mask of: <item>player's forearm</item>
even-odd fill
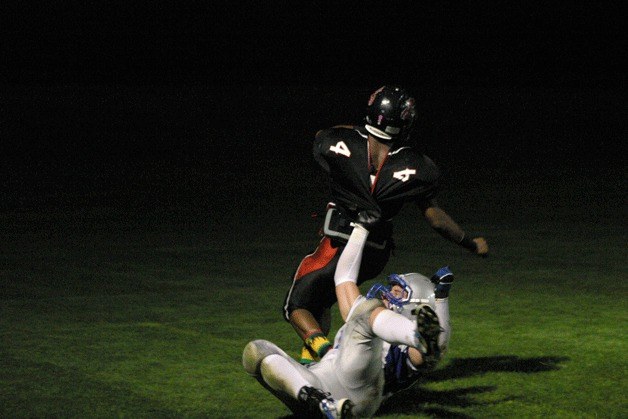
[[[430,207],[425,210],[424,216],[432,228],[445,238],[456,243],[460,243],[463,239],[465,235],[464,231],[445,211],[438,207]]]
[[[360,225],[356,225],[339,259],[334,277],[339,310],[344,321],[345,320],[354,302],[361,293],[357,285],[357,280],[362,258],[362,254],[369,232],[365,228]]]
[[[424,210],[424,215],[432,228],[445,238],[463,247],[471,252],[484,257],[488,255],[489,249],[488,244],[483,237],[471,237],[465,234],[465,231],[442,209],[436,206],[430,206]]]

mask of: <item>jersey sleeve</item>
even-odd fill
[[[326,173],[330,173],[330,167],[328,163],[325,158],[325,151],[328,147],[327,145],[333,129],[326,129],[318,132],[314,139],[313,146],[313,155],[314,159],[321,167]]]
[[[440,184],[441,172],[435,163],[428,157],[424,155],[418,155],[418,165],[420,168],[420,175],[419,180],[421,193],[417,197],[417,202],[420,203],[429,201],[436,198],[440,190]]]

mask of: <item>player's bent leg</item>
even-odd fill
[[[318,361],[331,349],[332,345],[328,338],[326,336],[329,332],[331,324],[331,319],[330,308],[325,308],[320,318],[321,329],[312,328],[305,332],[306,338],[302,347],[299,362],[303,365],[310,365]],[[300,310],[294,310],[298,312]]]
[[[290,323],[298,334],[304,341],[316,333],[324,334],[320,324],[317,320],[312,312],[304,308],[297,308],[292,311],[289,317]]]
[[[319,361],[331,347],[332,345],[325,335],[319,324],[312,313],[305,309],[294,309],[290,316],[290,322],[304,342],[301,352],[301,358],[300,362],[305,365]]]
[[[264,358],[260,366],[260,371],[264,386],[299,417],[320,417],[320,413],[333,418],[340,417],[334,412],[337,406],[342,412],[342,403],[338,403],[327,393],[325,400],[303,399],[303,389],[318,389],[323,387],[321,380],[307,368],[301,365],[291,358],[286,358],[277,354],[272,354]],[[323,394],[322,390],[317,390],[318,394]]]
[[[314,252],[303,259],[297,268],[292,279],[292,283],[285,296],[283,307],[283,316],[285,320],[291,322],[291,315],[294,310],[300,308],[304,308],[313,313],[318,312],[325,306],[331,306],[335,300],[335,295],[333,292],[333,277],[339,256],[338,249],[328,237],[324,237]],[[331,287],[332,292],[326,291]],[[330,298],[332,301],[325,301]]]
[[[255,377],[260,384],[287,406],[292,412],[300,417],[308,415],[308,404],[299,399],[299,391],[304,387],[321,386],[320,380],[306,368],[298,363],[276,345],[266,340],[256,340],[248,343],[243,352],[243,365],[247,373]]]
[[[263,359],[272,354],[277,354],[289,358],[289,355],[275,344],[269,341],[260,339],[249,342],[244,348],[242,358],[243,367],[248,374],[255,376],[259,376],[261,363]]]
[[[266,383],[273,389],[277,391],[282,391],[297,399],[299,391],[302,387],[312,385],[313,377],[306,368],[296,363],[291,359],[278,354],[272,354],[265,357],[260,364],[260,373]],[[319,380],[314,380],[317,385]]]
[[[292,285],[284,301],[284,316],[290,323],[303,341],[303,347],[301,353],[302,364],[308,364],[320,360],[332,345],[326,336],[330,328],[330,320],[329,309],[335,301],[335,295],[333,283],[333,277],[338,258],[335,252],[324,257],[319,255],[316,263],[302,264],[295,275]]]

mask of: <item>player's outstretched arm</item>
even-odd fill
[[[435,200],[431,200],[422,206],[423,215],[429,225],[443,237],[458,244],[471,252],[481,256],[487,256],[489,251],[488,243],[484,237],[477,237],[473,238],[467,237],[463,229],[441,208],[437,204]]]
[[[357,280],[361,263],[363,251],[369,232],[366,228],[359,224],[356,224],[348,241],[339,259],[334,278],[336,287],[335,288],[340,314],[345,322],[354,302],[361,294],[357,284]]]

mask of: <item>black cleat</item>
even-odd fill
[[[417,330],[420,335],[420,340],[426,350],[423,354],[425,362],[429,365],[435,365],[438,361],[440,357],[440,349],[438,345],[438,338],[443,329],[440,326],[437,314],[434,311],[429,305],[423,304],[416,309],[417,323]]]
[[[352,413],[353,403],[348,399],[341,399],[337,401],[331,397],[331,394],[310,386],[304,386],[299,392],[298,399],[308,405],[308,412],[311,417],[321,417],[329,419],[337,419],[352,418]]]

